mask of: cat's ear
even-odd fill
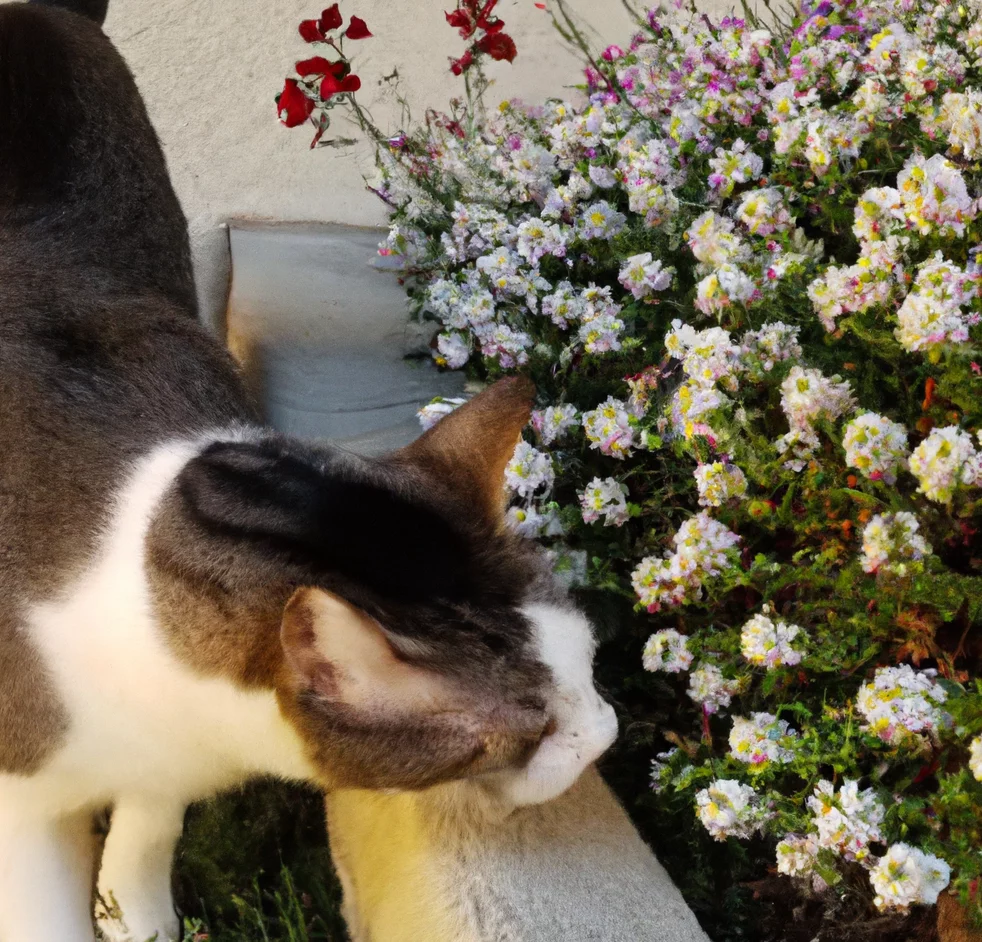
[[[392,456],[395,460],[423,468],[428,473],[445,481],[463,501],[477,509],[492,522],[500,521],[508,504],[504,486],[504,471],[529,420],[536,387],[525,377],[510,377],[499,381],[441,420],[413,443]]]
[[[331,592],[314,588],[303,588],[294,593],[284,612],[281,628],[281,641],[287,666],[295,683],[314,691],[321,697],[357,710],[370,708],[407,713],[437,711],[448,707],[448,693],[442,686],[437,675],[413,666],[394,648],[380,625],[365,612]]]
[[[278,684],[281,705],[304,742],[324,787],[421,788],[444,781],[510,768],[525,761],[541,739],[547,724],[544,709],[532,704],[502,704],[491,689],[477,697],[469,695],[449,679],[419,661],[422,649],[401,639],[398,648],[382,626],[363,611],[332,593],[314,587],[297,590],[284,611],[281,632],[285,671]]]

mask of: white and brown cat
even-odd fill
[[[531,389],[518,379],[498,383],[402,452],[371,461],[285,439],[258,425],[231,360],[197,323],[186,227],[160,148],[130,73],[100,29],[106,0],[0,5],[0,942],[92,942],[93,814],[114,809],[97,885],[109,909],[102,928],[112,940],[169,939],[178,929],[170,897],[170,862],[187,804],[261,773],[337,786],[403,790],[477,777],[514,805],[546,800],[565,790],[614,737],[615,720],[592,686],[590,628],[554,586],[540,558],[503,527],[502,469],[529,414]]]

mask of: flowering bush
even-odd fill
[[[982,476],[982,261],[982,1],[839,0],[801,8],[786,31],[737,20],[650,12],[626,48],[612,46],[588,66],[583,98],[529,106],[512,100],[488,115],[473,96],[380,144],[378,192],[392,210],[391,234],[379,251],[402,270],[414,317],[434,322],[436,364],[487,379],[519,369],[534,377],[542,401],[506,475],[515,500],[509,522],[550,549],[557,569],[590,603],[605,634],[598,669],[618,700],[627,733],[611,768],[643,826],[667,836],[659,848],[703,919],[721,939],[734,927],[736,877],[775,873],[839,918],[839,939],[846,923],[933,902],[948,887],[978,913],[982,865]],[[462,0],[451,25],[496,36],[491,11]],[[561,6],[557,19],[567,38],[583,40]],[[646,796],[636,773],[656,754]],[[445,401],[420,413],[426,423],[454,407]],[[768,938],[792,938],[786,920]]]

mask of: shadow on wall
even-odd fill
[[[429,331],[416,329],[409,321],[404,292],[394,274],[376,269],[371,264],[384,233],[378,229],[325,225],[266,225],[233,223],[229,228],[232,274],[225,331],[230,349],[240,363],[267,422],[278,430],[307,438],[330,439],[353,450],[373,454],[406,444],[420,433],[416,410],[435,395],[459,396],[465,379],[459,374],[438,372],[428,354]]]

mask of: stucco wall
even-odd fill
[[[274,99],[294,62],[310,53],[296,31],[300,20],[318,15],[326,0],[111,0],[106,29],[130,63],[166,150],[177,190],[189,218],[198,221],[234,217],[372,225],[384,219],[379,202],[363,188],[362,174],[371,171],[371,151],[364,146],[342,151],[308,151],[308,130],[287,131],[276,122]],[[371,27],[375,37],[349,45],[364,86],[359,95],[382,127],[396,129],[397,110],[390,89],[379,80],[398,68],[402,90],[415,109],[444,105],[463,85],[447,71],[448,56],[461,53],[464,43],[445,22],[443,10],[453,8],[454,0],[342,0],[342,13],[358,13]],[[563,49],[546,13],[534,7],[533,0],[502,0],[499,9],[520,48],[515,64],[495,64],[496,96],[534,98],[556,93],[577,77],[576,59]],[[625,41],[631,32],[630,19],[620,0],[571,0],[570,6],[598,28],[604,41]]]
[[[227,292],[228,239],[218,225],[230,219],[337,223],[368,226],[384,222],[383,206],[364,188],[363,175],[372,171],[371,151],[365,144],[342,151],[308,151],[308,129],[286,130],[276,120],[274,98],[295,61],[310,53],[296,30],[301,19],[317,16],[328,0],[111,0],[106,29],[130,64],[166,150],[175,186],[190,221],[206,317],[221,316]],[[453,8],[455,0],[342,0],[342,12],[365,18],[375,36],[351,45],[364,88],[358,95],[384,129],[397,130],[398,110],[392,88],[381,79],[398,68],[401,90],[417,114],[427,107],[441,107],[462,90],[462,81],[448,73],[447,58],[461,53],[464,43],[445,22],[444,10]],[[513,64],[494,64],[492,96],[537,99],[562,93],[563,87],[578,80],[580,60],[563,46],[547,15],[530,0],[501,0],[498,10],[518,44],[520,54]],[[595,47],[629,40],[632,20],[620,0],[568,0],[569,8],[594,31]],[[700,5],[713,12],[731,8],[730,0],[701,0]]]

